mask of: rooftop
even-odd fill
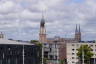
[[[0,39],[0,44],[9,44],[22,45],[33,45],[33,44],[26,42],[19,42],[11,40],[3,39],[4,38]]]

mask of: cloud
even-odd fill
[[[94,0],[1,0],[0,3],[0,31],[1,31],[5,32],[8,37],[9,38],[20,39],[27,40],[34,39],[38,39],[39,27],[42,14],[42,9],[44,12],[46,22],[46,26],[48,37],[58,36],[65,37],[65,35],[69,35],[67,36],[72,37],[74,36],[75,25],[78,24],[80,24],[82,29],[84,40],[91,40],[96,39],[95,32],[96,32],[95,27],[96,25],[95,21],[96,22],[95,16],[96,18],[96,1]],[[19,36],[16,35],[19,34]]]
[[[4,2],[0,2],[0,13],[8,13],[12,12],[12,11],[16,4],[14,2],[10,1],[6,1]]]

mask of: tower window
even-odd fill
[[[71,45],[74,46],[74,44]]]

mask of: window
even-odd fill
[[[73,60],[72,63],[75,63]]]
[[[50,59],[54,59],[55,58],[51,55],[50,54]]]
[[[93,45],[90,45],[90,47],[93,47]]]
[[[72,53],[73,56],[75,53]]]
[[[71,45],[74,46],[74,44]]]
[[[74,59],[74,57],[71,58]]]
[[[73,52],[75,49],[72,49]]]

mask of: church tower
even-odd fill
[[[75,40],[77,41],[81,41],[81,33],[80,24],[79,26],[79,30],[76,24],[75,36]]]
[[[45,24],[45,20],[43,15],[42,13],[42,18],[40,24],[40,29],[39,38],[39,42],[44,43],[48,42],[47,41],[46,34]]]

